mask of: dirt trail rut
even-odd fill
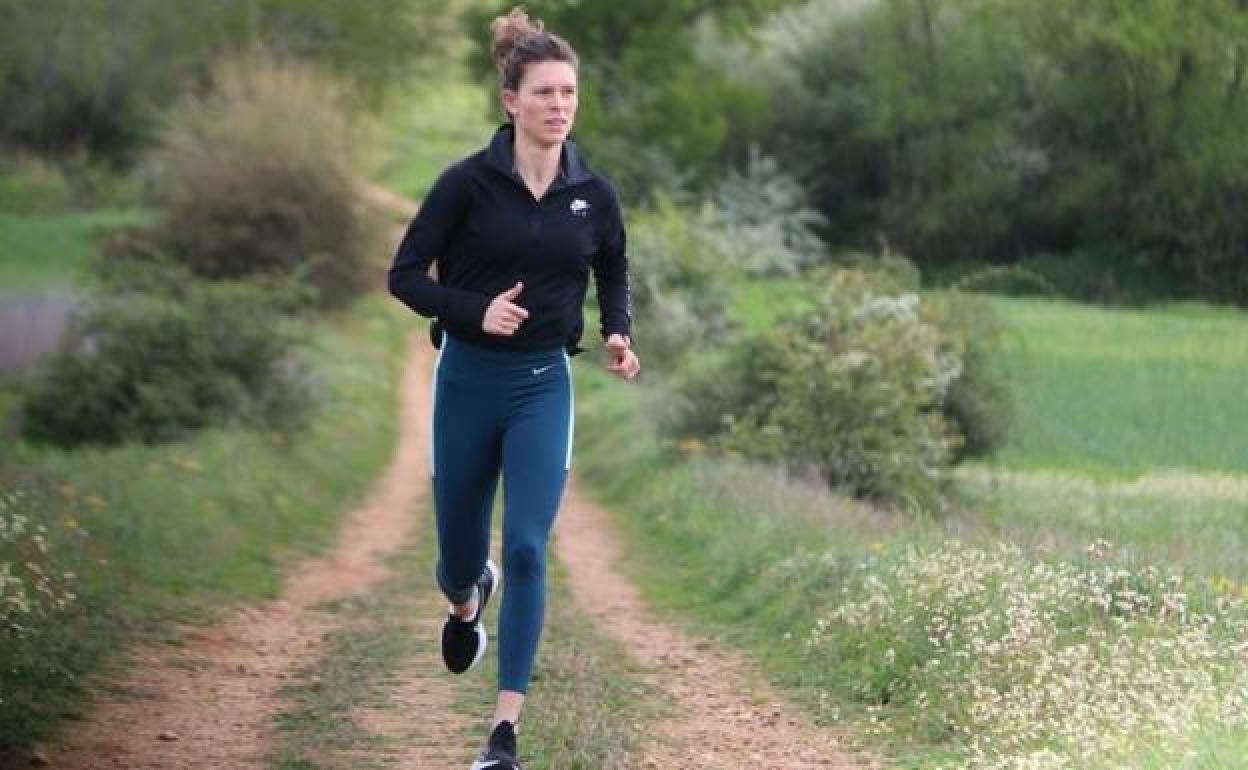
[[[557,523],[557,552],[570,571],[575,599],[608,633],[624,643],[641,663],[651,668],[655,684],[672,699],[673,718],[658,725],[657,740],[644,747],[639,767],[656,770],[742,768],[753,770],[840,769],[861,768],[841,748],[833,735],[815,727],[778,699],[746,661],[706,643],[700,643],[648,616],[637,589],[613,568],[619,551],[612,539],[606,513],[572,485]]]
[[[151,647],[139,653],[138,665],[115,689],[120,695],[98,694],[90,719],[46,755],[51,767],[72,770],[117,768],[180,770],[239,770],[264,767],[273,747],[274,716],[287,706],[280,697],[282,682],[325,653],[324,637],[343,622],[316,605],[368,591],[388,575],[383,561],[413,534],[417,506],[428,511],[427,454],[432,353],[422,332],[412,335],[402,387],[402,425],[396,453],[366,503],[348,515],[334,551],[303,563],[289,576],[281,599],[237,611],[225,624],[186,630],[183,647]],[[675,718],[664,722],[636,765],[647,770],[746,768],[755,770],[858,767],[840,750],[834,737],[797,716],[772,693],[743,659],[694,640],[650,618],[634,586],[612,569],[616,554],[605,513],[579,492],[573,480],[557,522],[556,551],[572,573],[575,599],[608,633],[623,641],[673,701]],[[403,770],[442,770],[464,766],[464,719],[452,707],[456,685],[430,653],[407,662],[386,708],[360,708],[353,718],[370,733],[398,738],[383,764]],[[370,199],[401,216],[415,210],[415,203],[375,188],[365,191]],[[436,621],[444,604],[434,590],[413,598],[413,610]]]
[[[319,603],[365,592],[388,574],[382,560],[401,546],[416,522],[411,513],[427,487],[428,374],[431,356],[422,334],[413,335],[402,386],[402,425],[395,455],[367,501],[348,515],[333,552],[304,562],[290,576],[280,600],[239,610],[224,625],[186,629],[184,646],[143,649],[133,670],[116,688],[121,696],[98,694],[90,719],[48,755],[51,767],[69,770],[97,770],[109,767],[220,770],[263,767],[271,745],[273,717],[284,706],[278,694],[283,680],[321,654],[324,634],[333,627],[331,617],[314,609]]]

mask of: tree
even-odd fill
[[[699,41],[741,37],[751,26],[786,0],[639,0],[623,3],[601,0],[546,0],[528,4],[529,12],[576,47],[581,59],[581,98],[575,132],[586,140],[591,156],[612,174],[630,197],[638,197],[651,187],[670,187],[684,181],[709,182],[716,164],[727,152],[744,156],[748,139],[760,130],[765,110],[764,94],[730,72],[715,68],[699,55]],[[505,0],[469,16],[473,39],[484,40],[489,20],[515,4]],[[484,48],[478,59],[482,67],[488,66]]]
[[[782,160],[805,181],[837,240],[875,246],[880,240],[928,265],[967,259],[1010,261],[1032,253],[1084,251],[1114,274],[1150,270],[1178,293],[1196,292],[1248,300],[1248,226],[1240,212],[1248,197],[1248,150],[1236,132],[1248,121],[1248,101],[1242,97],[1248,66],[1248,5],[1240,0],[869,0],[857,3],[817,0],[781,16],[766,33],[769,61],[760,70],[765,87],[777,94],[770,131]]]
[[[225,54],[260,46],[277,56],[315,63],[349,80],[362,105],[377,105],[386,91],[418,63],[437,56],[446,30],[424,18],[438,19],[433,0],[371,0],[367,3],[344,3],[333,0],[235,0],[213,3],[177,0],[0,0],[0,144],[56,155],[78,148],[99,156],[124,162],[151,137],[157,112],[182,90],[202,85],[216,59]]]

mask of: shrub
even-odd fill
[[[885,279],[859,270],[830,272],[822,293],[811,310],[787,316],[769,330],[746,338],[708,364],[692,369],[677,387],[687,403],[670,425],[679,433],[701,435],[733,452],[815,470],[831,484],[861,496],[913,508],[932,508],[940,502],[940,474],[961,441],[939,407],[962,370],[962,343],[921,318],[917,293],[900,291]]]
[[[187,286],[177,295],[130,292],[107,298],[77,322],[69,349],[51,360],[32,386],[21,412],[22,430],[29,439],[67,446],[82,444],[113,444],[131,440],[151,442],[174,439],[192,430],[229,421],[287,429],[297,427],[311,404],[311,389],[301,365],[292,357],[293,337],[284,327],[268,293],[250,285],[213,284],[200,287]]]
[[[753,147],[744,171],[732,171],[717,185],[713,199],[719,212],[719,224],[737,268],[752,276],[793,275],[828,259],[827,247],[815,232],[827,224],[826,219],[807,205],[804,191],[794,179],[782,171],[774,159],[763,156]]]
[[[285,275],[315,287],[319,306],[340,307],[367,289],[382,267],[374,261],[382,251],[378,239],[384,228],[357,196],[351,177],[356,141],[343,107],[342,90],[326,78],[290,65],[274,65],[256,57],[226,62],[216,70],[213,92],[184,102],[172,112],[151,166],[156,189],[165,211],[151,233],[154,248],[183,262],[195,274],[212,280]]]
[[[957,458],[988,455],[1004,446],[1015,417],[1015,404],[1009,379],[998,355],[1001,338],[1005,332],[1004,326],[985,299],[976,295],[957,292],[932,295],[925,305],[927,318],[945,333],[959,339],[962,352],[960,372],[951,384],[942,403],[942,411],[955,426],[961,437]]]
[[[0,210],[20,214],[33,214],[59,210],[67,206],[70,196],[69,186],[63,174],[54,166],[32,157],[17,157],[0,160]]]
[[[697,209],[683,208],[661,196],[653,209],[641,215],[630,227],[630,258],[638,339],[650,361],[662,369],[675,362],[683,355],[724,337],[729,328],[727,309],[732,297],[732,272],[727,268],[731,246],[717,227],[718,217],[710,206]]]

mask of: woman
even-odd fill
[[[546,546],[570,465],[573,424],[573,399],[569,356],[581,352],[582,309],[590,271],[595,277],[609,371],[630,380],[641,368],[630,342],[631,309],[624,232],[618,197],[610,184],[585,166],[568,136],[576,113],[578,58],[569,44],[518,9],[492,22],[493,53],[502,78],[501,100],[508,119],[485,149],[448,168],[436,182],[404,237],[389,274],[390,292],[419,314],[436,318],[431,334],[440,351],[434,377],[432,471],[439,546],[437,581],[450,604],[441,634],[445,665],[460,674],[482,659],[488,639],[480,619],[489,599],[505,581],[499,628],[499,692],[491,735],[472,768],[518,769],[515,730],[527,689],[544,617]],[[491,510],[500,470],[504,481],[503,568],[501,575],[488,555]],[[427,270],[436,260],[438,281],[429,279]]]

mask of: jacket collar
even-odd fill
[[[501,125],[489,143],[486,153],[487,164],[504,175],[523,185],[523,181],[514,167],[514,126],[509,122]],[[592,173],[581,159],[574,143],[570,138],[563,142],[559,171],[551,186],[551,191],[567,186],[576,185],[592,179]]]

